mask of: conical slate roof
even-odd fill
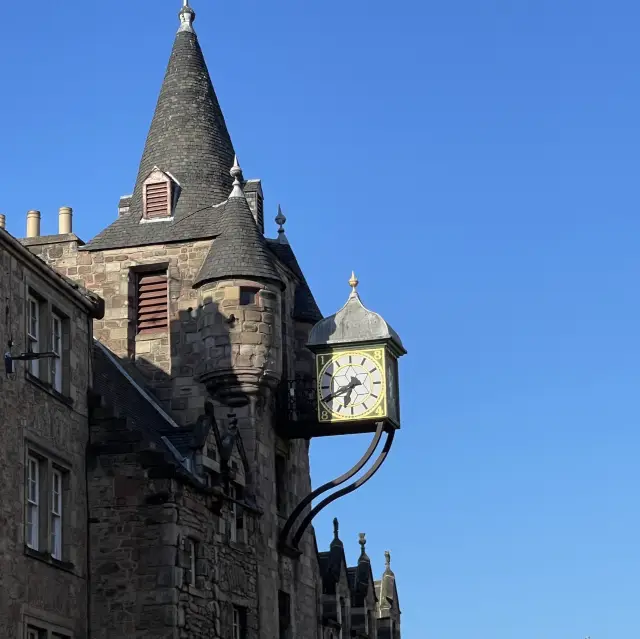
[[[282,285],[282,280],[274,265],[274,258],[257,226],[240,185],[240,170],[235,163],[232,171],[236,176],[232,193],[224,207],[220,220],[221,235],[214,240],[208,253],[194,282],[194,289],[207,282],[238,277],[262,280],[266,279],[278,282]]]
[[[182,25],[177,33],[142,157],[131,204],[132,213],[142,209],[142,184],[155,166],[175,177],[182,189],[176,208],[176,216],[194,211],[204,206],[218,204],[228,197],[232,183],[229,173],[234,157],[234,150],[197,36],[192,26],[195,15],[191,8],[185,6],[180,13]]]
[[[195,13],[188,5],[179,12],[181,25],[177,33],[140,164],[133,194],[130,201],[129,212],[119,218],[86,245],[86,249],[93,250],[211,237],[217,234],[217,210],[208,210],[203,214],[194,212],[225,202],[232,186],[229,170],[233,164],[234,150],[193,24]],[[143,205],[142,196],[144,181],[156,167],[171,176],[178,184],[173,220],[140,225]]]

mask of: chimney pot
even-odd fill
[[[70,207],[61,207],[59,210],[59,234],[68,234],[72,233],[72,217],[73,209]]]
[[[30,210],[27,214],[27,238],[32,238],[40,236],[40,225],[41,215],[39,211],[35,210]]]
[[[5,229],[6,227],[6,217],[4,214],[0,214],[0,228]]]

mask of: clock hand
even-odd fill
[[[356,386],[362,384],[356,377],[352,377],[350,383],[340,388],[327,396],[323,398],[325,402],[327,402],[338,396],[351,390]]]
[[[326,402],[328,402],[334,398],[344,393],[348,390],[349,390],[349,385],[342,387],[322,399]]]
[[[349,388],[349,389],[346,394],[344,402],[345,409],[347,407],[350,402],[352,393],[352,388]]]

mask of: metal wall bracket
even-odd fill
[[[317,514],[322,511],[325,507],[337,499],[356,490],[364,484],[378,471],[388,454],[394,439],[396,429],[392,427],[385,428],[385,422],[381,421],[376,423],[376,430],[370,445],[361,459],[346,473],[330,482],[326,483],[315,490],[302,500],[291,514],[280,533],[279,546],[282,551],[294,556],[299,554],[299,543],[306,530]],[[328,496],[313,508],[304,518],[298,527],[293,531],[295,524],[307,507],[318,497],[324,493],[345,483],[359,472],[373,456],[379,444],[382,434],[386,431],[387,436],[382,450],[369,470],[356,481]]]

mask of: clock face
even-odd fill
[[[352,419],[365,419],[383,416],[385,409],[384,399],[386,390],[384,372],[384,354],[382,349],[370,351],[348,351],[320,356],[318,382],[318,392],[320,421]]]

